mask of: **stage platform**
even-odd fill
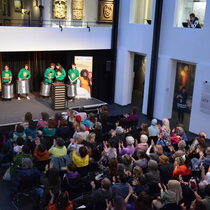
[[[76,109],[83,108],[88,111],[89,110],[90,111],[107,104],[107,103],[104,102],[100,100],[94,98],[86,99],[77,99],[74,101],[67,101],[66,105],[66,109],[62,110],[53,110],[51,107],[51,99],[49,98],[44,98],[40,97],[38,93],[32,93],[31,95],[30,93],[31,100],[28,100],[24,98],[19,101],[16,99],[1,101],[0,102],[0,126],[5,126],[9,125],[16,124],[23,121],[25,112],[32,112],[34,121],[35,120],[39,120],[41,117],[40,113],[45,112],[49,113],[50,116],[55,116],[53,115],[57,112],[63,112],[67,110],[68,108],[72,109]]]

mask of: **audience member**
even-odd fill
[[[30,193],[35,191],[39,196],[36,209],[73,209],[84,207],[91,210],[98,209],[146,210],[157,209],[209,209],[210,203],[210,149],[208,145],[206,132],[201,132],[195,139],[190,139],[182,126],[178,124],[172,131],[168,119],[162,119],[162,126],[157,125],[157,120],[153,119],[149,128],[147,123],[141,123],[140,129],[136,123],[139,119],[135,109],[128,115],[110,116],[107,105],[99,110],[98,116],[82,112],[78,113],[70,109],[67,116],[57,113],[52,121],[47,113],[41,113],[42,119],[37,123],[33,121],[31,112],[26,113],[23,125],[17,125],[14,130],[9,130],[8,135],[0,134],[0,176],[12,183],[12,196],[16,196],[24,190],[30,190],[29,196],[35,196]],[[58,166],[61,161],[62,165]]]

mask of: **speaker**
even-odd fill
[[[106,66],[105,71],[107,72],[111,72],[111,68],[112,62],[110,61],[106,61]]]

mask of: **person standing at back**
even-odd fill
[[[69,82],[70,86],[73,86],[74,94],[75,96],[72,98],[74,99],[77,94],[77,80],[79,79],[80,75],[78,70],[76,66],[77,65],[73,63],[72,66],[72,67],[73,68],[69,69],[68,74]]]
[[[177,107],[178,119],[179,123],[183,123],[184,119],[184,114],[186,110],[187,106],[187,96],[188,98],[187,94],[186,89],[185,87],[182,87],[181,91],[177,94],[176,98],[177,102]]]

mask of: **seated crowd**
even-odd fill
[[[160,125],[156,119],[151,120],[151,125],[143,123],[138,128],[138,120],[137,109],[133,109],[131,114],[116,116],[109,116],[108,108],[104,106],[95,114],[69,110],[65,116],[57,113],[51,119],[47,113],[41,113],[42,119],[35,123],[30,112],[26,113],[24,122],[15,126],[14,130],[0,136],[0,173],[1,179],[11,182],[11,199],[16,201],[22,193],[28,193],[34,202],[34,209],[67,210],[80,208],[94,210],[125,210],[176,209],[193,209],[206,210],[210,209],[210,148],[207,143],[207,136],[205,132],[201,132],[195,139],[189,139],[181,124],[171,130],[168,119],[163,119]]]

